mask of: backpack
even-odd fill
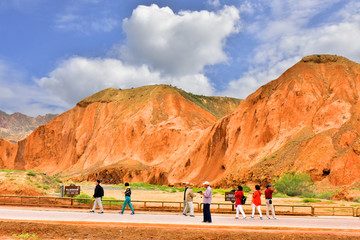
[[[243,196],[241,200],[241,204],[245,204],[247,198],[244,196]]]

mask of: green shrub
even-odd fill
[[[332,195],[333,197],[335,193],[333,192],[322,192],[318,194],[317,197],[323,199],[327,199],[327,200],[331,199]]]
[[[250,192],[251,190],[251,188],[246,185],[242,186],[243,188],[243,192]]]
[[[306,191],[302,193],[301,196],[301,197],[308,198],[316,198],[317,196],[317,194],[313,191]]]
[[[85,193],[81,193],[80,195],[77,195],[73,198],[79,198],[81,199],[76,199],[75,202],[82,203],[89,203],[91,202],[90,198],[91,200],[91,196],[89,196],[89,195]],[[87,200],[88,199],[90,200]]]
[[[36,176],[37,175],[36,171],[30,170],[28,170],[27,173],[28,176]]]
[[[309,175],[307,174],[291,172],[286,172],[280,179],[276,181],[276,188],[278,192],[283,193],[289,196],[298,196],[308,191],[308,190],[312,185],[313,184]]]

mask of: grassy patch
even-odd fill
[[[157,190],[165,192],[179,192],[184,191],[185,188],[181,187],[172,187],[160,185],[157,185],[149,184],[142,182],[138,183],[131,183],[130,186],[132,189],[136,190]],[[124,186],[125,185],[121,184],[116,185],[124,188]]]
[[[276,192],[278,193],[273,193],[273,197],[276,198],[291,198],[287,195],[282,193]]]
[[[16,172],[23,172],[20,170],[16,170],[4,169],[0,169],[0,172],[11,172],[9,173]]]
[[[310,198],[306,198],[300,201],[301,202],[308,203],[311,202],[309,203],[321,202],[321,200],[317,199]]]
[[[117,201],[111,201],[111,205],[122,205],[125,203],[123,202],[125,201],[121,200],[111,197],[103,197],[102,200],[102,204],[105,205],[110,205],[110,202],[105,200],[119,200]]]
[[[39,239],[35,234],[23,233],[25,234],[16,235],[18,234],[13,234],[12,237],[18,239]]]

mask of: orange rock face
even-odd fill
[[[249,181],[264,183],[270,182],[275,176],[279,176],[285,171],[297,171],[309,173],[315,182],[329,177],[330,183],[337,186],[354,184],[360,180],[360,146],[359,142],[360,124],[359,98],[360,88],[360,65],[341,57],[325,55],[307,56],[277,79],[263,86],[241,103],[234,113],[220,120],[203,135],[198,144],[189,156],[189,161],[192,162],[196,173],[191,175],[192,182],[198,179],[215,181],[217,185],[232,185]],[[181,173],[173,178],[185,179],[191,177]]]
[[[261,87],[233,110],[239,102],[221,99],[221,105],[219,99],[190,95],[168,86],[149,86],[131,90],[107,89],[81,101],[76,107],[55,118],[47,124],[36,129],[29,137],[15,145],[6,144],[0,148],[1,165],[22,169],[34,169],[53,174],[59,172],[82,179],[93,180],[101,177],[106,182],[141,181],[163,184],[173,184],[185,181],[190,181],[200,185],[205,179],[217,186],[225,187],[247,182],[266,184],[287,171],[297,171],[310,174],[314,181],[326,180],[335,186],[356,185],[360,180],[360,106],[359,102],[360,84],[360,65],[342,57],[326,55],[312,55],[304,58],[277,79]],[[3,152],[8,148],[8,154]]]
[[[201,96],[189,95],[182,91],[168,86],[159,85],[127,90],[107,89],[81,101],[77,106],[55,118],[47,124],[39,127],[26,139],[18,143],[18,149],[13,165],[15,169],[32,169],[41,171],[51,174],[62,172],[66,175],[76,176],[83,175],[83,179],[101,178],[108,182],[120,182],[127,180],[167,184],[169,173],[177,159],[181,159],[193,145],[203,131],[217,121],[217,117],[205,108],[211,103],[215,106],[219,98],[204,98],[202,102]],[[241,101],[233,99],[226,104],[221,103],[223,107],[221,111],[234,109]],[[199,99],[196,101],[189,101],[193,96]]]

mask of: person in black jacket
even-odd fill
[[[103,213],[102,198],[104,195],[104,191],[102,187],[100,185],[100,180],[97,180],[96,183],[96,185],[94,193],[93,198],[96,198],[95,199],[94,203],[93,208],[90,212],[95,212],[96,206],[98,204],[100,208],[100,210],[99,214],[101,214]]]

